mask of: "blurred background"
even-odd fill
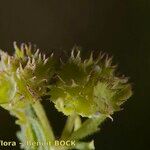
[[[103,124],[101,132],[94,135],[96,150],[136,150],[149,149],[150,119],[150,100],[149,96],[150,84],[150,13],[150,0],[69,0],[11,0],[6,0],[4,1],[0,1],[0,48],[11,53],[14,51],[13,46],[13,41],[22,42],[30,42],[46,52],[48,52],[52,50],[59,54],[63,51],[70,51],[75,44],[81,47],[85,55],[92,50],[104,51],[114,56],[114,62],[118,64],[119,70],[122,73],[130,77],[130,81],[133,85],[133,89],[134,93],[132,97],[124,106],[124,110],[114,115],[114,121],[108,120]],[[17,140],[15,132],[20,128],[14,124],[15,118],[11,117],[8,112],[0,108],[0,140]],[[47,115],[51,118],[53,127],[55,128],[55,133],[59,136],[65,118],[58,114],[59,120],[56,116],[56,111],[51,109],[47,108]],[[14,150],[19,150],[19,148],[15,146]],[[49,102],[45,102],[45,107]]]

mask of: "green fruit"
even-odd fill
[[[82,60],[80,56],[80,52],[78,49],[76,55],[74,50],[72,51],[71,56],[68,61],[60,65],[61,66],[57,72],[57,82],[51,87],[50,91],[51,99],[55,105],[58,111],[63,112],[66,116],[76,113],[84,117],[93,117],[102,114],[109,116],[113,114],[114,112],[119,110],[122,103],[126,100],[132,95],[131,86],[126,82],[128,82],[127,78],[123,77],[118,77],[115,72],[117,67],[112,65],[112,58],[110,58],[106,55],[100,55],[97,59],[93,60],[93,55],[91,54],[90,58],[86,60]]]

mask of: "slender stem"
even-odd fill
[[[60,140],[63,139],[64,140],[68,138],[71,134],[74,128],[74,122],[76,118],[76,116],[78,115],[74,114],[70,116],[69,115],[66,121],[66,123],[63,130]]]
[[[48,120],[44,110],[43,107],[39,101],[36,101],[33,105],[34,110],[36,114],[39,119],[39,121],[40,121],[42,126],[43,126],[44,131],[47,138],[47,140],[51,141],[52,143],[55,139],[52,128]]]
[[[108,117],[104,115],[102,115],[96,118],[91,118],[86,120],[78,130],[74,131],[70,137],[69,136],[70,140],[75,140],[77,141],[86,137],[98,131],[99,129],[99,125]]]

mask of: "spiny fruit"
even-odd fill
[[[31,45],[22,44],[20,48],[14,43],[15,52],[13,56],[11,56],[6,53],[2,51],[0,51],[0,58],[1,56],[0,65],[0,104],[7,103],[16,103],[20,100],[33,101],[36,99],[40,99],[40,97],[46,95],[47,86],[54,72],[54,66],[55,60],[53,59],[53,55],[47,58],[44,54],[39,53],[39,50],[36,50],[34,54],[31,49]]]
[[[69,60],[61,64],[56,76],[57,80],[55,84],[51,86],[50,95],[51,95],[51,99],[54,103],[56,108],[61,112],[68,116],[74,113],[76,113],[84,117],[93,117],[101,115],[105,115],[109,117],[116,111],[121,110],[120,105],[125,101],[132,95],[131,86],[128,82],[128,79],[123,76],[122,77],[116,76],[116,66],[112,66],[112,58],[109,58],[107,54],[102,54],[95,60],[92,53],[89,59],[83,60],[80,55],[80,49],[74,49],[71,53]]]

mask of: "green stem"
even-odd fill
[[[84,138],[98,131],[99,129],[99,125],[108,117],[104,115],[100,115],[99,117],[87,119],[78,130],[74,131],[70,137],[69,138],[70,140],[74,140],[79,141],[79,140]]]
[[[66,123],[61,136],[60,140],[63,139],[64,140],[68,138],[70,136],[74,129],[74,123],[77,116],[78,115],[74,114],[70,116],[69,115],[66,121]]]
[[[47,139],[48,140],[52,142],[54,142],[55,139],[52,128],[47,118],[44,110],[43,107],[39,101],[37,101],[32,105],[36,114],[36,115],[41,123],[42,126],[46,135]]]

